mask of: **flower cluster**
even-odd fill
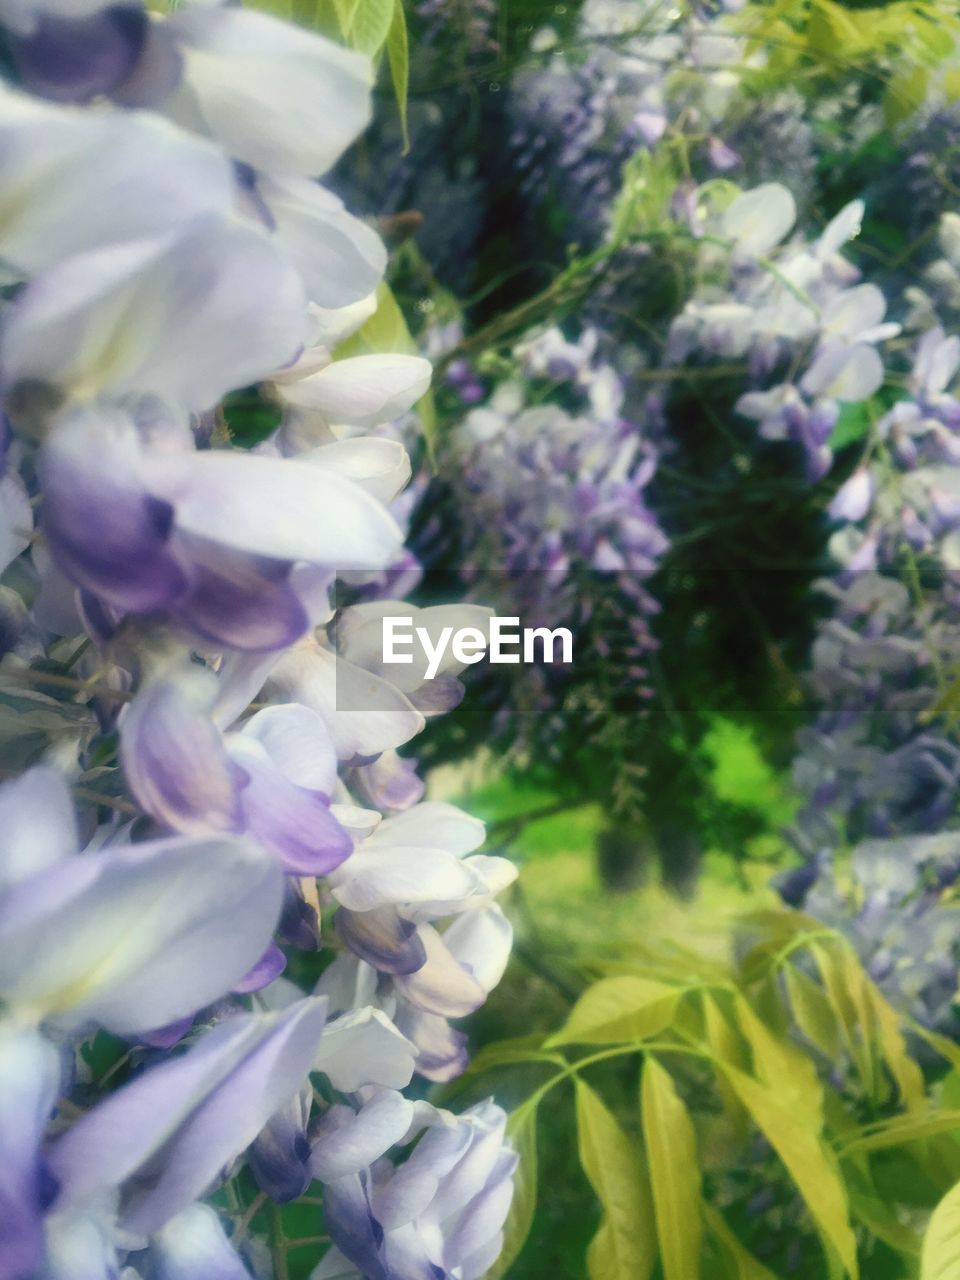
[[[499,615],[520,616],[525,627],[570,629],[578,646],[572,666],[555,660],[522,669],[514,682],[498,671],[487,692],[495,703],[492,732],[513,751],[533,750],[551,764],[568,758],[570,747],[615,731],[617,718],[596,682],[596,664],[610,670],[629,706],[625,718],[642,717],[651,694],[647,662],[655,643],[650,624],[658,608],[648,586],[668,543],[647,501],[647,489],[656,471],[657,455],[646,420],[634,421],[625,403],[625,385],[616,369],[598,352],[598,332],[587,327],[574,342],[552,326],[528,335],[512,350],[515,376],[499,383],[481,404],[484,388],[467,362],[451,364],[447,380],[468,407],[445,452],[439,480],[452,498],[455,527],[443,536],[457,540],[458,571],[470,596],[494,604]],[[420,521],[429,563],[430,519]]]
[[[739,5],[722,5],[712,14],[695,5],[680,10],[613,0],[588,0],[581,9],[575,42],[561,52],[551,52],[558,34],[548,27],[535,36],[535,47],[547,56],[543,67],[519,73],[510,92],[511,144],[525,193],[537,206],[549,203],[567,238],[592,248],[606,232],[626,160],[666,144],[683,154],[687,178],[676,177],[674,198],[682,202],[692,168],[703,180],[728,175],[741,182],[760,183],[786,172],[796,199],[806,204],[814,174],[813,139],[800,94],[789,90],[755,99],[744,94],[740,72],[742,44],[726,27],[726,12]]]
[[[959,873],[955,796],[960,776],[960,747],[956,740],[950,690],[960,652],[956,580],[960,482],[956,436],[960,421],[960,402],[951,392],[960,364],[960,339],[934,326],[917,341],[904,396],[876,421],[867,458],[836,493],[829,513],[839,525],[830,546],[841,568],[823,587],[833,604],[812,648],[811,691],[819,709],[814,723],[801,734],[794,776],[804,800],[792,835],[807,863],[781,879],[781,892],[791,901],[848,931],[873,976],[924,1023],[950,1027],[960,945],[958,915],[943,904]],[[835,852],[854,845],[848,877],[832,864]]]
[[[509,863],[478,853],[484,827],[452,806],[424,801],[413,764],[397,751],[457,695],[456,667],[445,671],[446,703],[410,674],[393,683],[373,642],[380,604],[335,610],[331,593],[338,576],[360,584],[403,563],[402,535],[388,508],[411,471],[402,445],[371,430],[409,409],[430,381],[427,361],[403,354],[337,357],[336,346],[372,316],[387,257],[378,236],[317,181],[367,123],[373,74],[368,59],[270,17],[226,4],[188,4],[161,18],[136,5],[20,0],[0,7],[13,82],[0,86],[0,248],[5,274],[0,380],[5,416],[0,533],[0,731],[15,777],[0,786],[0,1164],[0,1278],[239,1277],[267,1272],[256,1207],[241,1204],[240,1169],[278,1204],[301,1196],[313,1179],[326,1186],[325,1224],[337,1246],[319,1264],[322,1276],[479,1278],[498,1254],[515,1158],[504,1144],[504,1115],[490,1102],[458,1118],[400,1095],[415,1073],[445,1081],[466,1065],[465,1037],[448,1023],[477,1008],[504,972],[512,931],[493,898],[515,874]],[[221,403],[226,393],[249,387],[274,406],[277,428],[252,449],[236,445]],[[237,1214],[232,1230],[203,1198],[225,1184],[219,1201]],[[423,1135],[402,1162],[385,1154]]]
[[[764,439],[793,441],[803,448],[809,480],[821,479],[833,463],[830,440],[843,406],[866,402],[882,386],[885,368],[875,345],[900,333],[900,325],[885,321],[886,298],[876,284],[861,282],[858,270],[840,251],[860,230],[864,204],[856,200],[843,208],[814,241],[798,237],[782,244],[796,222],[796,204],[790,192],[782,184],[767,183],[742,193],[720,214],[697,213],[697,233],[707,240],[700,254],[708,279],[672,324],[667,356],[676,363],[698,357],[746,362],[744,372],[753,386],[737,400],[737,412],[757,422]]]

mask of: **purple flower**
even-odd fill
[[[490,1101],[481,1103],[457,1117],[426,1107],[414,1118],[397,1109],[397,1137],[387,1127],[387,1099],[378,1099],[364,1105],[356,1116],[344,1107],[331,1114],[315,1148],[314,1163],[324,1183],[328,1223],[335,1245],[314,1273],[315,1280],[354,1276],[348,1262],[364,1277],[430,1280],[453,1273],[465,1280],[479,1280],[500,1253],[503,1226],[513,1195],[512,1177],[518,1158],[504,1143],[506,1115]],[[374,1159],[390,1142],[409,1141],[420,1133],[420,1140],[402,1163]],[[368,1108],[378,1108],[377,1116],[367,1119]],[[405,1118],[410,1129],[404,1136],[401,1126]]]

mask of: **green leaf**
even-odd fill
[[[335,12],[340,32],[344,39],[348,39],[356,12],[363,0],[331,0],[332,6]]]
[[[589,1044],[604,1044],[634,1041],[661,1031],[671,1023],[683,989],[653,979],[626,975],[602,979],[589,988],[578,1000],[562,1029],[545,1043],[547,1048],[574,1043]]]
[[[907,1022],[912,1032],[927,1043],[941,1057],[955,1069],[960,1071],[960,1047],[947,1037],[931,1031],[915,1020],[908,1018]]]
[[[416,347],[402,311],[389,285],[383,280],[377,288],[376,297],[377,305],[375,311],[354,335],[337,348],[336,357],[341,358],[346,355],[392,352],[415,353]]]
[[[922,66],[908,64],[908,68],[895,74],[888,84],[883,103],[884,115],[887,125],[891,127],[901,123],[918,110],[925,100],[930,77],[927,69]]]
[[[736,1280],[778,1280],[775,1276],[752,1255],[746,1249],[730,1228],[721,1214],[712,1205],[704,1203],[703,1210],[707,1228],[721,1246],[732,1268],[732,1273]]]
[[[575,1081],[579,1155],[582,1167],[604,1211],[601,1225],[588,1250],[587,1261],[590,1280],[649,1280],[655,1260],[653,1212],[647,1183],[639,1154],[612,1114],[591,1087],[577,1077]]]
[[[246,0],[248,7],[255,8],[321,33],[331,38],[343,37],[345,33],[342,11],[357,0]]]
[[[408,33],[403,0],[395,0],[391,22],[387,37],[386,48],[392,83],[394,89],[401,126],[404,155],[409,151],[410,144],[408,124],[409,68],[410,63]]]
[[[872,418],[867,402],[847,402],[841,404],[837,420],[827,442],[832,450],[837,451],[864,438],[870,429]]]
[[[856,1218],[865,1225],[872,1234],[908,1259],[917,1260],[921,1251],[921,1239],[918,1233],[900,1221],[897,1216],[897,1206],[889,1204],[875,1194],[864,1194],[848,1183],[851,1209]]]
[[[784,1080],[765,1086],[737,1069],[724,1065],[723,1069],[730,1084],[787,1169],[806,1204],[828,1249],[833,1250],[849,1274],[856,1280],[858,1273],[855,1238],[849,1222],[845,1189],[834,1162],[806,1115],[792,1106],[783,1089]]]
[[[379,53],[387,39],[393,17],[395,6],[395,0],[359,0],[359,4],[355,4],[347,37],[352,47],[372,57]]]
[[[503,1228],[504,1236],[501,1252],[493,1266],[485,1275],[484,1280],[497,1280],[507,1272],[519,1254],[530,1232],[537,1204],[537,1105],[528,1103],[522,1106],[509,1117],[507,1132],[520,1159],[513,1177],[513,1196],[509,1212]]]
[[[702,1229],[700,1188],[700,1165],[692,1122],[668,1072],[652,1057],[648,1057],[643,1069],[641,1087],[641,1106],[644,1140],[648,1161],[664,1280],[696,1280],[700,1273],[700,1256]]]
[[[960,1182],[944,1196],[935,1209],[926,1232],[922,1245],[920,1280],[955,1280],[960,1274]]]
[[[526,1036],[494,1042],[483,1047],[472,1056],[468,1071],[470,1075],[478,1074],[503,1066],[543,1062],[545,1058],[541,1048],[544,1038],[542,1032],[536,1032]]]

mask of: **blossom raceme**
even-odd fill
[[[960,652],[954,577],[960,515],[956,431],[960,418],[955,379],[960,365],[960,340],[934,323],[907,347],[908,368],[897,373],[904,392],[875,422],[871,456],[856,467],[831,500],[827,513],[836,526],[829,544],[837,569],[820,585],[830,607],[813,644],[808,680],[816,715],[799,737],[793,773],[803,799],[791,835],[805,862],[777,879],[784,898],[844,931],[891,1000],[923,1024],[951,1033],[956,1028],[952,1000],[960,954],[960,942],[947,901],[960,871],[955,854],[955,803],[960,758],[943,701],[943,672],[953,670]],[[837,871],[837,854],[852,846],[849,877]],[[922,566],[922,577],[913,582],[910,565]],[[872,303],[874,320],[882,314],[880,303]],[[862,285],[846,292],[855,295],[872,286]]]
[[[0,90],[0,251],[6,284],[0,339],[2,458],[0,689],[11,777],[0,789],[0,1280],[107,1280],[107,1276],[236,1280],[266,1271],[260,1220],[231,1215],[245,1167],[277,1204],[299,1197],[317,1177],[311,1148],[326,1113],[358,1113],[372,1090],[399,1096],[416,1071],[433,1079],[466,1066],[465,1037],[446,1023],[482,1002],[507,963],[509,926],[492,901],[513,870],[478,852],[483,827],[448,806],[418,805],[423,787],[400,748],[461,695],[454,669],[444,674],[441,699],[377,669],[357,618],[347,616],[339,653],[333,587],[342,573],[357,590],[405,561],[402,533],[389,509],[411,473],[399,442],[362,434],[409,410],[429,384],[430,365],[406,352],[343,357],[338,346],[378,310],[387,253],[378,235],[318,181],[369,120],[373,69],[368,58],[274,18],[227,4],[184,5],[164,16],[134,4],[7,0],[0,5],[8,82]],[[244,389],[275,405],[278,423],[253,449],[236,444],[222,399]],[[331,975],[315,994],[282,975],[298,950]],[[477,1252],[453,1239],[470,1216],[460,1204],[442,1219],[453,1253]],[[476,1215],[477,1249],[497,1240],[497,1223]],[[406,1134],[393,1125],[377,1157]],[[510,1198],[506,1157],[497,1195]]]
[[[312,1273],[312,1280],[354,1280],[358,1277],[449,1275],[462,1280],[479,1280],[500,1253],[502,1229],[511,1198],[510,1181],[518,1157],[504,1145],[505,1113],[492,1102],[479,1103],[457,1118],[428,1106],[416,1109],[402,1099],[373,1094],[355,1113],[346,1107],[328,1111],[313,1148],[311,1163],[325,1187],[329,1226],[336,1246]],[[408,1143],[420,1134],[420,1140],[401,1164],[380,1158],[387,1145]]]

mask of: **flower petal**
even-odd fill
[[[470,853],[483,844],[486,837],[485,823],[454,805],[439,801],[425,801],[412,808],[384,819],[372,838],[377,844],[385,843],[445,850],[459,856]]]
[[[874,348],[860,344],[848,346],[838,341],[824,346],[803,377],[801,385],[807,395],[849,402],[859,402],[867,399],[877,391],[884,381],[883,361]]]
[[[245,829],[278,859],[287,873],[314,876],[329,874],[352,853],[353,842],[331,813],[329,801],[325,793],[298,786],[288,780],[272,762],[264,747],[255,740],[239,734],[231,736],[228,746],[231,759],[242,773],[244,784],[241,799]]]
[[[268,237],[253,229],[216,217],[198,219],[180,236],[113,246],[74,255],[50,268],[28,285],[11,308],[4,330],[3,365],[6,386],[48,384],[82,402],[102,395],[155,394],[190,410],[207,410],[230,389],[255,381],[295,356],[305,333],[305,300],[298,274]]]
[[[220,1220],[212,1209],[202,1204],[194,1204],[181,1211],[155,1234],[151,1242],[151,1276],[156,1280],[250,1280],[250,1273],[228,1240]]]
[[[300,560],[341,569],[384,568],[397,560],[403,540],[396,523],[383,506],[352,481],[325,469],[293,459],[268,458],[241,452],[207,451],[194,454],[170,454],[150,459],[151,490],[175,506],[177,526],[192,534],[250,554],[292,561]]]
[[[278,387],[278,393],[286,403],[322,413],[330,422],[370,427],[386,422],[406,411],[423,395],[429,386],[432,372],[429,362],[418,356],[395,354],[357,356],[335,361],[320,371],[297,382],[285,383]]]
[[[115,409],[77,413],[55,429],[40,455],[39,468],[42,495],[41,524],[55,563],[69,579],[119,609],[137,612],[173,606],[188,592],[189,580],[171,545],[173,510],[170,504],[150,494],[141,481],[139,452],[131,420]]]
[[[396,989],[419,1009],[445,1017],[462,1017],[479,1008],[486,1000],[486,992],[481,984],[459,961],[447,946],[444,939],[431,925],[423,924],[420,928],[420,935],[427,953],[426,963],[415,973],[407,975],[395,975],[393,979]]]
[[[9,565],[30,545],[33,528],[33,511],[26,488],[18,473],[9,470],[0,479],[0,573],[4,572]]]
[[[344,941],[353,953],[380,971],[390,973],[407,973],[416,971],[425,962],[426,954],[418,936],[416,923],[402,918],[393,907],[382,907],[371,911],[353,912],[339,908],[335,916],[337,929]]]
[[[180,10],[168,21],[185,46],[185,95],[211,133],[236,158],[267,172],[315,177],[327,171],[365,127],[370,118],[373,69],[369,59],[303,29],[254,11],[196,4]]]
[[[291,649],[279,658],[270,675],[269,689],[307,706],[326,720],[340,760],[369,760],[383,751],[403,745],[423,729],[424,719],[405,696],[391,684],[337,657],[332,651],[315,646]]]
[[[67,785],[61,775],[48,766],[37,766],[18,778],[0,785],[0,829],[3,833],[3,844],[0,859],[0,890],[36,872],[52,867],[77,851],[78,837],[73,805]]]
[[[299,454],[300,461],[323,467],[348,478],[385,505],[393,501],[410,480],[411,466],[408,452],[398,441],[377,437],[361,437],[337,441]]]
[[[310,1069],[324,1023],[326,1001],[304,998],[278,1014],[237,1015],[209,1032],[184,1055],[148,1070],[80,1118],[50,1149],[51,1166],[61,1183],[61,1202],[77,1203],[104,1188],[122,1186],[121,1224],[124,1229],[147,1235],[159,1229],[206,1190],[219,1171],[252,1141],[276,1111],[298,1092]]]
[[[402,1089],[409,1083],[413,1073],[416,1048],[394,1025],[382,1011],[371,1006],[352,1009],[327,1025],[314,1060],[314,1069],[324,1073],[334,1087],[342,1092],[353,1092],[370,1084],[393,1089]]]
[[[724,234],[734,240],[740,253],[752,257],[760,257],[777,245],[792,228],[796,220],[796,204],[790,191],[781,184],[772,182],[762,184],[739,195],[725,211],[722,224]]]
[[[377,1091],[356,1113],[347,1107],[334,1106],[325,1112],[318,1126],[309,1166],[314,1177],[326,1183],[359,1171],[370,1165],[404,1137],[413,1119],[414,1105],[395,1090],[383,1089]]]
[[[169,839],[74,858],[19,883],[0,900],[0,994],[15,1008],[27,1010],[59,1027],[72,1028],[94,1021],[116,1034],[127,1035],[163,1026],[199,1009],[231,989],[266,950],[279,915],[282,898],[282,875],[270,858],[255,846],[236,840]]]
[[[56,1189],[42,1158],[41,1149],[48,1121],[60,1088],[60,1060],[54,1047],[36,1032],[0,1025],[0,1246],[0,1276],[5,1280],[18,1280],[38,1273],[44,1252],[43,1218]]]
[[[376,289],[385,272],[387,256],[382,240],[371,228],[347,212],[339,198],[316,183],[297,178],[265,179],[259,180],[258,189],[273,216],[276,234],[303,277],[309,301],[325,309],[339,309],[362,301]]]
[[[384,906],[436,899],[459,899],[478,891],[481,885],[476,876],[454,855],[442,850],[392,845],[372,846],[372,837],[357,848],[350,857],[330,878],[331,891],[339,903],[350,910],[361,912]]]
[[[324,792],[328,797],[333,795],[337,782],[337,757],[327,725],[321,717],[307,707],[292,703],[262,709],[244,723],[242,734],[260,743],[273,763],[287,779],[298,786]]]
[[[125,777],[136,801],[158,821],[183,834],[239,833],[243,827],[239,780],[207,709],[215,696],[216,683],[211,674],[183,672],[179,680],[162,680],[140,691],[124,713],[120,723],[120,755]]]
[[[74,253],[159,236],[205,214],[229,211],[233,201],[233,178],[230,163],[215,147],[153,116],[120,112],[87,114],[42,103],[5,86],[0,86],[0,154],[3,163],[4,205],[0,225],[4,260],[25,275],[33,274]]]

